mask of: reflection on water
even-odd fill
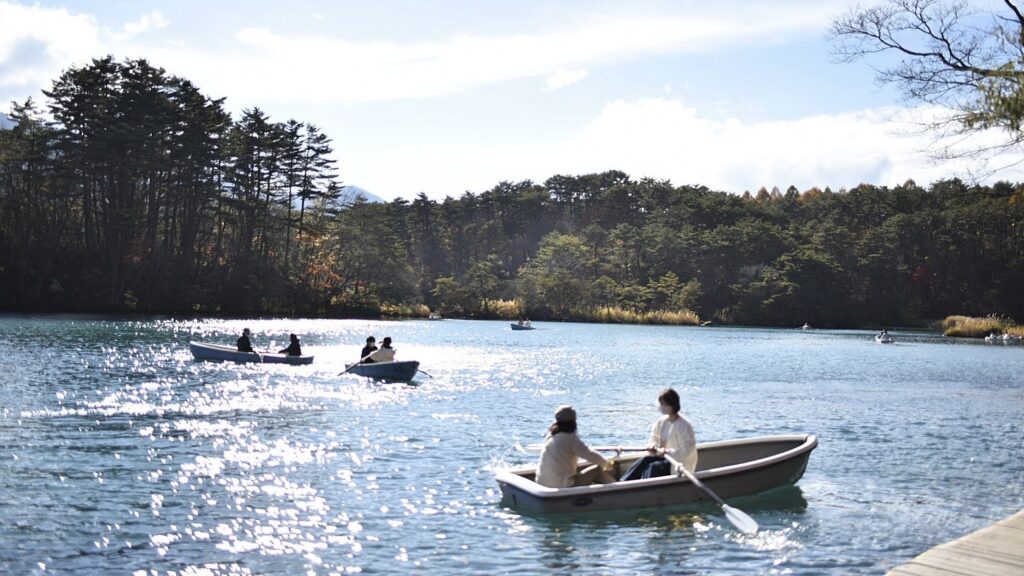
[[[0,573],[85,572],[217,574],[399,572],[413,571],[752,574],[878,573],[932,545],[968,531],[1024,506],[1024,391],[1024,348],[951,345],[931,335],[897,335],[899,345],[877,346],[869,333],[548,324],[530,332],[514,332],[501,322],[387,322],[310,320],[126,320],[86,317],[0,318],[5,350],[0,366],[7,379],[0,388]],[[493,471],[537,458],[521,447],[541,440],[556,405],[572,402],[579,412],[581,436],[593,443],[644,443],[658,392],[666,384],[677,387],[700,438],[708,440],[767,434],[815,432],[821,442],[800,485],[732,501],[763,527],[756,536],[739,535],[716,507],[704,504],[667,509],[550,517],[527,517],[502,506]],[[299,333],[315,364],[299,366],[194,362],[187,348],[188,340],[230,343],[247,326],[257,348],[283,347],[290,332]],[[394,337],[400,359],[418,359],[433,378],[419,377],[414,385],[380,383],[341,373],[369,335]]]

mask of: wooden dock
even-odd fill
[[[886,576],[1024,576],[1024,509],[1012,516],[960,538],[937,546],[916,557],[912,560],[889,571]]]

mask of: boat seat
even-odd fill
[[[585,486],[593,484],[608,484],[617,481],[614,475],[602,470],[600,466],[594,465],[590,465],[577,472],[573,486]]]

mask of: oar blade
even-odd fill
[[[725,504],[722,506],[727,518],[737,529],[746,534],[755,534],[759,529],[758,523],[744,512],[731,506]]]

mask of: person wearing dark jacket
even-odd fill
[[[254,352],[249,337],[251,333],[249,329],[245,328],[243,331],[242,336],[238,338],[236,343],[239,352]]]
[[[378,349],[375,344],[375,339],[372,335],[366,339],[366,346],[362,350],[360,354],[360,361],[363,363],[373,363],[374,361],[368,357]]]
[[[286,354],[289,356],[302,356],[301,350],[300,343],[299,339],[296,334],[290,334],[290,343],[288,347],[279,351],[279,353]]]

